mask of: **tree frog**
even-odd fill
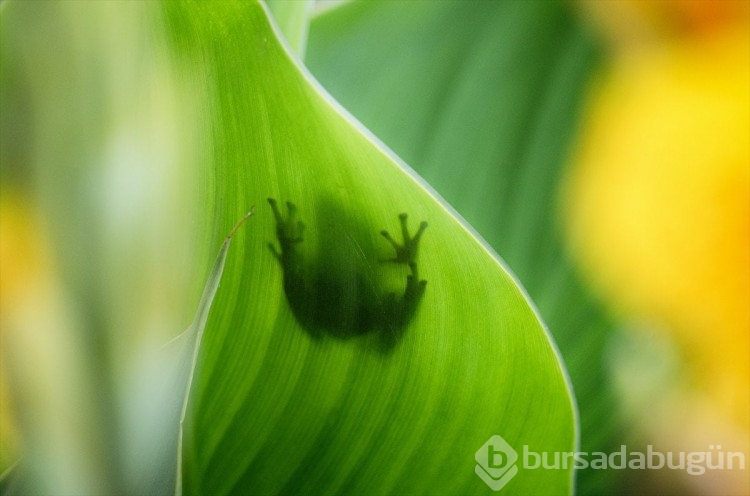
[[[318,258],[303,250],[305,225],[299,218],[297,206],[291,202],[286,203],[287,215],[283,215],[275,199],[268,198],[276,223],[276,237],[280,248],[269,242],[269,247],[283,269],[283,285],[286,298],[297,321],[316,338],[328,334],[342,339],[369,333],[378,333],[389,347],[395,344],[414,315],[425,293],[426,281],[419,277],[417,261],[418,248],[427,223],[421,222],[415,234],[411,235],[407,225],[407,213],[400,214],[401,242],[396,241],[386,230],[379,232],[396,253],[391,259],[374,261],[348,231],[341,229],[320,233],[322,244]],[[389,271],[385,263],[408,267],[403,293],[384,290],[377,271]]]

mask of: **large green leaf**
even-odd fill
[[[206,167],[212,225],[229,226],[234,209],[266,197],[293,201],[307,227],[299,249],[310,259],[317,256],[334,288],[374,287],[374,293],[402,292],[407,271],[380,261],[393,255],[380,230],[398,231],[398,213],[408,212],[412,230],[420,220],[429,222],[422,243],[418,271],[428,282],[423,301],[395,344],[383,347],[379,330],[352,336],[367,330],[357,316],[331,317],[337,323],[353,318],[354,324],[321,329],[290,310],[290,290],[284,291],[282,267],[267,244],[276,241],[275,220],[269,207],[259,209],[252,236],[230,254],[224,280],[207,327],[186,428],[182,480],[187,494],[225,494],[250,490],[261,493],[472,493],[489,490],[474,472],[474,453],[494,434],[500,434],[519,451],[525,444],[537,451],[570,451],[575,443],[575,418],[562,369],[548,337],[526,298],[495,256],[444,204],[326,96],[277,41],[264,8],[252,1],[233,4],[167,4],[169,24],[187,77],[205,85],[196,90],[209,102],[203,121],[214,153]],[[508,494],[558,494],[570,491],[570,470],[548,470],[531,473],[510,482]],[[352,303],[346,290],[333,290],[332,298]],[[314,291],[325,292],[328,287],[310,280]]]
[[[437,189],[485,238],[501,254],[526,287],[556,339],[569,369],[581,413],[581,450],[611,452],[618,423],[612,386],[608,381],[605,352],[612,326],[586,292],[563,248],[560,234],[558,193],[570,143],[574,134],[584,91],[597,59],[597,44],[562,2],[505,1],[497,2],[353,2],[315,17],[310,33],[307,63],[324,86],[348,109]],[[579,474],[579,493],[599,493],[612,471],[587,470]]]

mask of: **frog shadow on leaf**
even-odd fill
[[[396,254],[387,260],[378,260],[366,244],[356,241],[368,235],[366,227],[342,216],[341,212],[332,202],[324,202],[318,211],[318,220],[323,220],[318,232],[319,242],[317,251],[304,250],[306,224],[301,221],[297,205],[287,201],[285,216],[274,198],[268,198],[276,223],[276,236],[279,246],[269,242],[269,247],[283,269],[283,287],[287,301],[297,321],[312,337],[321,338],[326,335],[341,339],[374,334],[377,348],[383,351],[390,351],[400,339],[405,329],[417,311],[426,289],[426,281],[419,278],[417,259],[419,244],[428,223],[421,222],[415,234],[410,235],[405,212],[399,215],[402,242],[397,242],[385,229],[380,233]],[[402,291],[391,291],[384,289],[383,278],[389,276],[387,272],[400,266],[408,269]]]

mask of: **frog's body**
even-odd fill
[[[270,245],[284,272],[284,289],[286,297],[297,320],[314,335],[318,336],[324,333],[339,337],[350,337],[378,330],[383,332],[389,341],[394,341],[413,316],[425,292],[426,281],[419,279],[416,260],[419,241],[427,225],[423,221],[414,237],[408,234],[406,213],[399,216],[402,230],[403,244],[399,244],[385,231],[380,232],[395,249],[396,256],[388,262],[407,265],[411,274],[407,275],[404,293],[398,297],[392,292],[383,294],[371,275],[354,259],[345,255],[334,261],[338,266],[329,268],[324,264],[310,264],[303,255],[300,245],[303,241],[304,224],[297,219],[297,207],[287,201],[288,215],[283,217],[274,199],[268,199],[276,219],[276,233],[281,251]],[[332,241],[345,246],[347,239]]]

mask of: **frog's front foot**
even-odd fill
[[[418,299],[424,291],[426,281],[419,279],[417,264],[417,258],[419,242],[427,226],[427,222],[421,222],[415,236],[410,236],[407,224],[408,215],[405,212],[399,215],[401,227],[401,232],[403,240],[401,244],[395,241],[389,233],[385,230],[381,231],[381,235],[386,238],[393,247],[395,251],[395,257],[386,261],[408,265],[411,271],[411,275],[407,276],[407,283],[404,297],[407,300],[414,299]]]
[[[291,202],[286,202],[288,213],[286,219],[282,216],[275,199],[269,197],[268,202],[272,209],[276,222],[276,233],[281,249],[280,254],[272,243],[268,245],[280,261],[284,255],[294,251],[294,246],[303,241],[303,234],[305,226],[302,222],[297,219],[297,207]]]
[[[416,263],[417,255],[417,251],[420,239],[427,226],[426,222],[421,222],[417,233],[412,237],[409,233],[407,225],[407,219],[408,217],[406,213],[401,213],[399,217],[401,228],[403,243],[401,244],[397,243],[386,230],[381,231],[381,235],[388,240],[395,250],[396,254],[395,258],[388,260],[396,263],[405,264],[409,264]]]

